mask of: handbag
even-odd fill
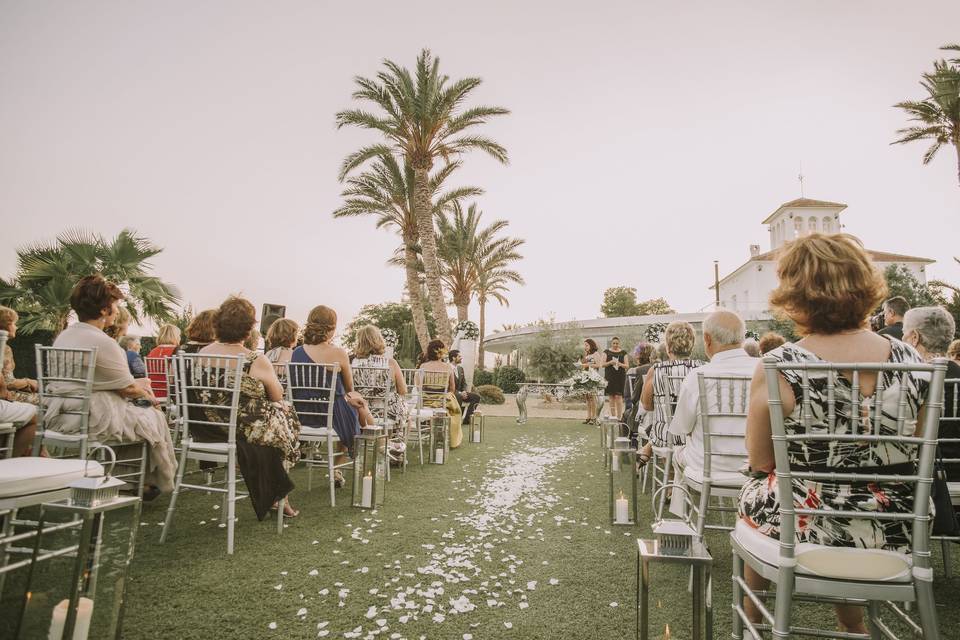
[[[934,467],[932,493],[935,512],[933,522],[932,535],[952,537],[960,536],[960,525],[950,497],[945,466],[943,462],[942,455],[938,446]]]

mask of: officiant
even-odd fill
[[[459,350],[453,349],[448,354],[449,362],[454,369],[455,379],[455,395],[461,407],[463,415],[462,424],[465,426],[469,424],[473,413],[481,398],[478,394],[468,391],[467,386],[464,369],[461,365],[463,359]]]

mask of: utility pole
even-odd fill
[[[718,261],[714,259],[715,283],[715,303],[716,309],[720,309],[720,291],[719,270]]]

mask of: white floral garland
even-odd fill
[[[454,328],[454,335],[459,335],[462,340],[478,340],[480,336],[479,326],[474,322],[469,320],[465,320],[457,323],[457,324]]]
[[[381,329],[381,334],[384,340],[386,346],[395,349],[399,344],[399,337],[396,331],[392,329],[388,328]]]
[[[644,334],[644,339],[651,344],[659,344],[662,340],[667,327],[667,323],[654,323],[647,327]]]

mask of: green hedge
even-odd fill
[[[495,370],[496,384],[503,392],[508,394],[517,393],[520,383],[525,382],[525,374],[521,369],[511,366],[502,366]]]
[[[502,390],[498,386],[488,384],[475,387],[475,392],[481,396],[481,402],[484,404],[504,404],[505,398]]]
[[[473,381],[474,387],[477,387],[489,385],[495,385],[496,381],[495,372],[494,370],[478,369],[474,373],[474,377]]]

